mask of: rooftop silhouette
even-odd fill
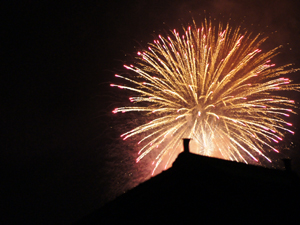
[[[81,219],[77,224],[200,224],[232,223],[241,224],[297,224],[300,198],[299,192],[300,182],[299,177],[291,169],[290,160],[284,159],[286,170],[278,170],[257,166],[198,155],[190,153],[188,147],[189,140],[184,140],[184,151],[179,154],[172,167],[123,194],[100,209]]]

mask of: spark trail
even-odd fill
[[[282,95],[282,91],[299,91],[299,84],[291,84],[291,80],[283,75],[299,70],[290,68],[290,64],[277,67],[271,63],[271,59],[278,54],[278,47],[264,53],[259,47],[266,39],[259,34],[255,36],[241,31],[240,27],[233,29],[229,25],[214,27],[210,21],[205,20],[199,29],[195,23],[184,30],[184,34],[180,35],[177,30],[173,30],[171,36],[164,37],[160,35],[146,50],[137,53],[136,65],[124,65],[125,68],[131,71],[130,75],[115,75],[128,85],[111,84],[111,86],[132,91],[136,95],[129,98],[133,105],[113,109],[113,113],[123,112],[144,112],[145,116],[154,115],[155,119],[120,135],[125,140],[135,135],[142,135],[141,139],[138,144],[142,146],[136,161],[138,162],[152,151],[156,151],[153,173],[162,161],[168,166],[173,158],[182,150],[181,143],[182,138],[192,138],[195,145],[193,149],[195,153],[248,163],[251,159],[256,162],[262,157],[272,162],[268,155],[270,151],[279,152],[272,144],[282,141],[287,132],[294,133],[290,128],[292,124],[286,121],[295,106],[294,101]]]

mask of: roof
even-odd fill
[[[100,209],[80,220],[77,224],[189,224],[202,223],[207,224],[231,222],[229,223],[254,224],[289,224],[298,218],[300,196],[299,191],[300,184],[298,175],[290,171],[277,170],[214,158],[183,152],[178,157],[170,168],[120,196]]]

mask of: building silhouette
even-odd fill
[[[284,160],[286,170],[278,170],[267,168],[193,154],[189,152],[188,141],[185,140],[184,150],[175,161],[172,167],[125,193],[98,210],[80,220],[75,224],[199,224],[300,224],[300,197],[299,193],[300,181],[298,176],[291,169],[290,160]]]

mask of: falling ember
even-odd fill
[[[294,133],[295,132],[285,127],[293,125],[285,120],[289,115],[285,111],[296,113],[290,108],[295,107],[295,101],[280,95],[278,91],[300,91],[300,84],[292,84],[290,79],[281,77],[286,74],[297,71],[299,69],[290,69],[290,64],[277,67],[270,60],[278,54],[278,47],[264,53],[259,47],[266,39],[259,34],[255,37],[239,28],[233,29],[227,24],[224,28],[221,24],[217,27],[213,27],[210,21],[205,20],[200,29],[195,23],[184,30],[184,36],[175,30],[166,38],[160,35],[146,50],[137,52],[137,60],[135,65],[123,65],[127,70],[132,71],[131,75],[115,76],[130,83],[132,85],[119,85],[111,84],[110,86],[132,91],[136,96],[128,98],[135,105],[113,109],[112,113],[125,112],[140,112],[145,113],[145,117],[150,116],[155,118],[150,122],[143,124],[121,135],[124,140],[132,136],[144,134],[142,139],[138,142],[142,147],[136,160],[138,162],[152,151],[156,154],[155,165],[152,174],[161,162],[165,163],[165,168],[181,150],[181,138],[189,138],[193,139],[195,153],[248,163],[264,158],[270,162],[269,152],[280,152],[272,147],[272,143],[282,141],[286,132]]]

